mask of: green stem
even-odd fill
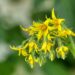
[[[72,49],[70,50],[74,57],[75,59],[75,44],[71,36],[69,36],[70,41]]]
[[[58,38],[58,45],[59,47],[62,46],[62,42],[60,38]]]

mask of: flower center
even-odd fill
[[[55,18],[54,23],[55,25],[59,25],[59,21],[56,19]]]
[[[45,24],[42,24],[40,27],[41,30],[44,31],[48,28],[47,27]]]

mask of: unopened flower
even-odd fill
[[[34,60],[31,54],[30,56],[29,54],[28,61],[30,65],[32,69],[33,68],[34,62]]]
[[[52,50],[51,49],[49,56],[49,58],[52,62],[55,58],[55,52]]]
[[[12,46],[12,48],[10,45],[10,48],[14,50],[19,52],[19,56],[22,55],[23,56],[27,56],[28,55],[26,51],[25,52],[24,48]]]
[[[67,46],[62,46],[57,48],[56,47],[56,51],[58,58],[60,58],[65,59],[66,55],[67,54],[69,49],[68,48]]]
[[[44,41],[42,45],[41,51],[42,49],[45,53],[50,52],[51,48],[53,45],[52,43]]]

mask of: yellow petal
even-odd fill
[[[75,33],[73,32],[69,29],[66,30],[66,31],[68,35],[70,35],[75,36]]]
[[[45,30],[43,35],[45,36],[43,37],[47,37],[48,33],[48,29]]]
[[[57,19],[59,20],[59,24],[60,24],[64,21],[66,20],[64,19]]]
[[[65,53],[68,52],[69,49],[67,48],[69,47],[63,46],[63,50]]]
[[[36,43],[35,43],[34,47],[36,51],[38,48],[38,47]]]
[[[42,36],[43,35],[41,31],[39,31],[37,35],[38,40],[40,40]]]
[[[56,19],[55,12],[54,11],[54,7],[52,10],[52,19]]]
[[[22,48],[18,48],[14,46],[10,46],[10,47],[12,50],[19,51],[19,56],[20,56],[22,52]]]
[[[47,39],[48,37],[48,40],[51,40],[52,38],[48,33]]]
[[[47,45],[47,49],[50,53],[51,47],[54,45],[48,42]]]
[[[32,56],[30,54],[28,61],[29,59],[29,63],[31,67],[32,69],[33,67],[34,61]]]
[[[45,43],[44,41],[41,49],[45,50],[47,45],[46,40]]]
[[[28,55],[26,51],[24,50],[22,50],[22,54],[23,56],[27,56]]]
[[[32,52],[34,44],[34,42],[32,41],[30,42],[29,43],[29,53]]]
[[[46,25],[48,25],[51,21],[51,19],[49,18],[47,18],[44,23]]]
[[[58,27],[58,28],[59,33],[62,29],[61,25],[56,26]]]

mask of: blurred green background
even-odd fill
[[[40,21],[38,20],[44,21],[45,19],[46,14],[49,17],[51,13],[51,9],[54,8],[55,8],[56,13],[58,17],[65,18],[66,22],[66,25],[70,28],[75,31],[75,1],[73,0],[0,0],[0,75],[75,75],[75,57],[74,59],[71,53],[70,53],[65,60],[57,59],[52,62],[49,60],[41,67],[37,66],[37,65],[33,68],[35,69],[31,69],[29,65],[25,62],[23,57],[19,57],[17,52],[13,52],[15,51],[10,50],[9,45],[20,45],[22,42],[23,41],[27,38],[27,34],[22,31],[19,26],[22,25],[26,27],[29,27],[27,26],[31,25],[33,20],[36,21]]]

